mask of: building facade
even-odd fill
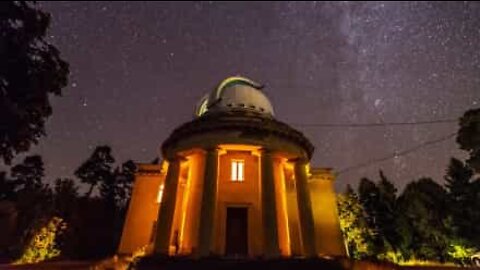
[[[132,195],[119,248],[120,254],[130,254],[141,248],[146,248],[147,253],[166,255],[191,255],[196,257],[217,256],[263,257],[296,256],[310,257],[322,255],[342,256],[346,253],[338,219],[333,174],[330,169],[313,169],[308,165],[314,149],[312,144],[302,133],[275,119],[272,105],[263,92],[261,85],[242,77],[230,77],[223,81],[210,93],[201,99],[196,109],[196,118],[176,128],[163,144],[161,149],[164,160],[159,164],[138,164]]]

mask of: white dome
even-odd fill
[[[207,111],[225,111],[238,110],[253,111],[262,114],[273,116],[274,114],[273,108],[270,102],[266,96],[261,90],[262,86],[248,79],[241,77],[231,77],[226,79],[209,95],[203,97],[197,107],[196,113],[198,117],[202,115]]]

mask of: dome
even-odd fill
[[[220,83],[216,89],[202,98],[198,104],[196,110],[196,115],[200,117],[206,112],[225,111],[249,111],[272,117],[274,115],[273,108],[270,102],[262,90],[263,86],[246,78],[240,77],[229,77]]]

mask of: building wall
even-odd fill
[[[312,207],[315,227],[316,245],[317,252],[319,255],[342,256],[346,256],[346,251],[340,227],[337,204],[336,195],[334,188],[334,177],[330,170],[325,169],[317,170],[319,169],[313,171],[308,183],[311,195]]]
[[[191,178],[189,177],[190,167],[190,162],[187,161],[181,162],[175,203],[175,207],[172,226],[170,238],[170,255],[175,255],[181,253],[180,246],[184,247],[185,250],[183,239],[185,235],[185,221],[187,213],[187,209],[190,192]]]
[[[123,254],[130,254],[138,250],[151,244],[153,240],[155,228],[154,228],[157,217],[159,206],[157,199],[159,189],[165,178],[165,174],[161,172],[161,165],[156,165],[138,164],[138,172],[135,176],[135,180],[123,230],[118,253]]]
[[[250,256],[256,256],[261,255],[263,238],[262,229],[262,222],[260,192],[260,184],[259,157],[253,154],[249,151],[228,151],[220,156],[219,161],[217,195],[214,242],[214,253],[222,255],[225,253],[226,217],[227,207],[233,207],[237,206],[244,207],[248,207],[248,248]],[[235,159],[244,160],[244,181],[240,182],[235,182],[231,181],[231,162]]]

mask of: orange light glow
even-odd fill
[[[187,211],[187,208],[190,196],[191,182],[191,171],[192,167],[189,160],[187,169],[188,167],[188,174],[186,182],[185,195],[183,202],[182,209],[182,217],[180,231],[179,242],[180,250],[182,250],[184,246],[184,242],[185,228],[185,223]]]
[[[164,188],[164,184],[162,184],[159,186],[159,190],[157,196],[157,203],[161,203],[161,202],[163,195]]]
[[[291,255],[290,242],[290,232],[288,219],[287,204],[286,193],[286,189],[285,184],[286,186],[286,181],[284,171],[284,167],[286,163],[285,161],[282,161],[280,167],[280,180],[281,202],[283,211],[283,215],[286,229],[286,249],[287,256]]]

